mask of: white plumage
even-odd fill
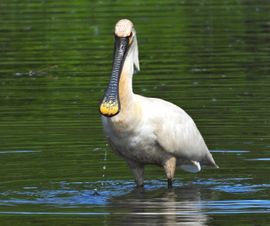
[[[201,169],[200,163],[217,167],[199,131],[190,116],[183,110],[177,106],[161,99],[153,98],[149,98],[134,94],[132,88],[132,76],[135,69],[139,70],[138,49],[135,30],[132,23],[129,20],[125,19],[120,21],[116,24],[115,35],[121,37],[127,37],[129,45],[122,60],[124,64],[120,68],[118,85],[116,95],[118,95],[119,106],[118,113],[114,113],[114,109],[108,108],[106,104],[102,109],[103,100],[101,104],[102,122],[106,136],[114,152],[126,160],[133,173],[137,186],[143,186],[144,177],[143,173],[145,164],[155,164],[164,167],[168,181],[168,187],[172,187],[172,180],[174,176],[175,167],[178,166],[187,171],[192,172],[199,172]],[[122,33],[118,33],[119,27],[124,29],[120,29]],[[109,111],[113,111],[112,115]],[[117,49],[115,53],[117,56]]]

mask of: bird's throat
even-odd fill
[[[126,65],[124,65],[121,75],[119,83],[119,100],[121,104],[121,111],[127,111],[131,112],[133,103],[133,97],[132,80],[132,75],[130,75]]]

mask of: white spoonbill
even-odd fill
[[[133,73],[139,70],[138,46],[136,37],[136,33],[132,22],[127,19],[123,19],[116,22],[114,35],[115,33],[114,55],[112,69],[111,78],[99,108],[101,115],[105,134],[113,151],[126,160],[132,172],[138,187],[142,187],[144,182],[144,166],[148,164],[153,164],[164,167],[168,182],[168,188],[172,188],[172,181],[174,177],[176,166],[190,172],[199,172],[202,164],[213,166],[218,168],[201,135],[195,124],[189,115],[181,108],[171,103],[161,99],[144,97],[133,93],[132,84]]]

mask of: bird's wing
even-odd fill
[[[157,141],[162,148],[166,151],[172,154],[178,158],[180,158],[197,162],[201,162],[205,164],[210,165],[216,166],[215,162],[205,143],[203,138],[194,122],[188,114],[184,110],[173,104],[164,100],[155,98],[147,98],[146,103],[145,109],[148,121],[151,125],[156,136]]]

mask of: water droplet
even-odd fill
[[[107,149],[108,145],[106,143],[106,147],[104,153],[104,157],[103,161],[104,159],[104,164],[102,168],[103,173],[102,174],[103,179],[105,177],[105,173],[107,166],[106,168],[107,154]],[[103,184],[102,185],[103,187]]]

